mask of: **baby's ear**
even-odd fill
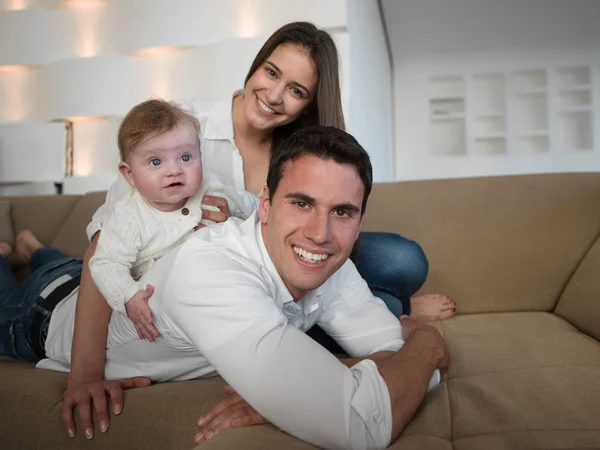
[[[128,163],[124,162],[121,162],[118,167],[119,171],[124,178],[131,187],[135,187],[135,184],[132,176],[132,172],[130,167]]]

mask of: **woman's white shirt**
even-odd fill
[[[224,184],[241,189],[245,188],[242,157],[235,145],[232,118],[232,98],[215,101],[203,101],[194,107],[194,114],[198,117],[201,127],[201,146],[203,166],[217,175]],[[86,229],[89,240],[102,228],[109,205],[121,199],[130,191],[130,187],[121,174],[108,190],[104,204],[98,208]]]

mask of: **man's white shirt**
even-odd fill
[[[388,390],[373,361],[365,360],[349,369],[303,332],[317,323],[353,357],[362,357],[381,350],[398,350],[403,344],[400,322],[388,310],[382,301],[374,297],[352,263],[348,261],[322,286],[296,303],[283,283],[264,246],[258,219],[256,214],[246,221],[231,219],[224,223],[199,230],[177,249],[157,261],[141,279],[156,288],[149,302],[161,337],[152,343],[139,339],[131,321],[121,314],[113,314],[109,326],[105,378],[144,376],[156,381],[182,380],[219,374],[259,412],[280,428],[299,438],[325,448],[383,448],[389,444],[391,432],[391,408]],[[42,360],[38,367],[69,370],[75,299],[69,298],[58,305],[51,320],[46,347],[47,356],[55,361]],[[439,372],[435,372],[429,387],[439,384]]]

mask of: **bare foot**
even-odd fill
[[[6,258],[12,251],[12,247],[8,243],[4,242],[0,242],[0,257]]]
[[[32,232],[28,230],[22,230],[15,236],[15,248],[13,253],[9,257],[9,261],[13,267],[17,268],[29,264],[33,253],[40,248],[45,247],[38,240]]]
[[[441,294],[422,294],[424,295],[414,296],[411,299],[411,318],[424,321],[433,321],[446,319],[456,314],[456,304],[449,296]]]

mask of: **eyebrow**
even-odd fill
[[[315,205],[316,199],[306,194],[298,192],[294,192],[285,195],[284,198],[292,200],[300,200],[311,205]],[[361,209],[357,206],[351,203],[341,203],[343,204],[338,204],[333,207],[332,210],[340,210],[340,209],[349,211],[355,213],[360,213]]]
[[[280,68],[272,62],[268,60],[266,62],[272,66],[277,72],[281,74],[282,72]],[[303,89],[310,95],[310,90],[305,87],[305,86],[295,81],[292,83]]]

